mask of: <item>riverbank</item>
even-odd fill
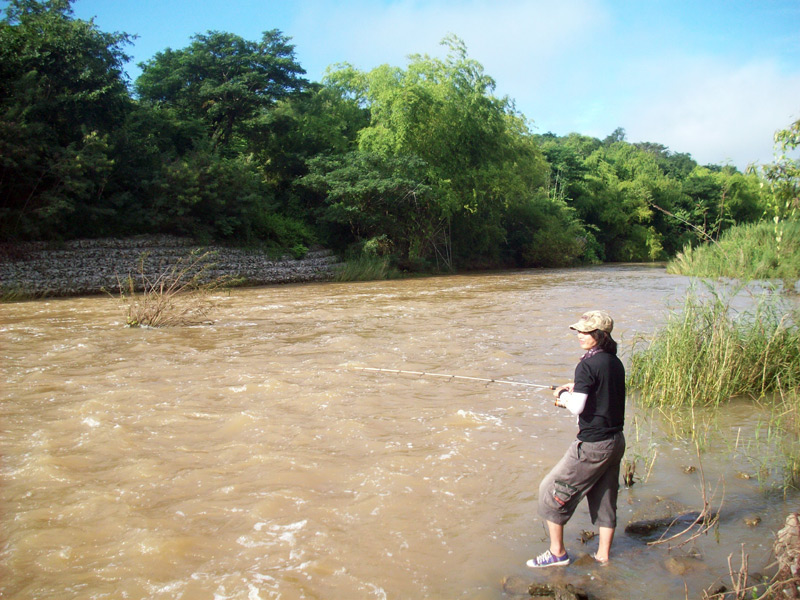
[[[339,260],[328,250],[315,250],[298,259],[288,255],[278,257],[263,250],[232,248],[217,246],[201,246],[191,239],[171,236],[140,236],[126,239],[108,239],[78,240],[57,244],[38,242],[7,246],[0,251],[0,295],[6,296],[10,294],[25,297],[89,295],[118,290],[120,281],[126,281],[129,275],[137,277],[141,276],[142,257],[146,255],[143,274],[153,280],[167,267],[172,266],[195,250],[213,252],[213,275],[240,279],[248,286],[331,280]]]

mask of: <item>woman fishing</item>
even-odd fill
[[[620,467],[625,448],[623,430],[625,403],[625,373],[623,364],[617,356],[617,345],[610,335],[613,328],[613,319],[605,311],[589,311],[569,328],[575,330],[581,347],[585,352],[575,369],[574,382],[557,387],[554,393],[556,405],[567,409],[578,417],[579,432],[561,460],[543,480],[539,490],[539,515],[546,520],[550,542],[549,549],[526,563],[529,567],[538,568],[570,564],[570,558],[564,544],[564,528],[583,497],[587,498],[591,522],[599,526],[599,547],[593,558],[600,563],[607,563],[616,526],[616,514]]]

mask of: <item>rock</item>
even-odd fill
[[[666,559],[663,563],[664,568],[670,573],[677,576],[681,576],[691,571],[694,571],[701,567],[706,566],[695,558],[685,557],[675,557],[673,556]]]
[[[503,580],[502,585],[505,594],[514,598],[553,598],[556,600],[588,600],[589,596],[583,589],[575,587],[571,584],[532,583],[519,576],[509,576]]]
[[[571,564],[571,565],[581,567],[593,567],[598,566],[598,562],[588,553],[581,553],[575,557]]]
[[[761,517],[756,515],[750,515],[752,516],[747,516],[743,519],[745,524],[751,527],[758,526],[761,522]]]
[[[778,532],[774,546],[774,552],[778,565],[777,582],[783,582],[778,588],[780,597],[793,598],[800,598],[800,585],[797,578],[800,574],[800,513],[790,513],[787,517],[783,528]]]
[[[530,596],[529,590],[530,582],[519,576],[508,576],[502,582],[503,591],[507,596],[526,598]]]
[[[588,600],[589,596],[585,591],[570,584],[560,585],[562,584],[537,584],[535,583],[530,585],[529,590],[530,597],[555,598],[555,600]]]
[[[696,467],[692,465],[686,465],[682,467],[683,472],[687,474],[690,474],[695,472],[696,471]]]

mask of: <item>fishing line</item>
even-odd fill
[[[448,374],[426,372],[405,370],[381,368],[359,367],[352,367],[356,370],[374,372],[398,374],[403,374],[451,379],[467,380],[501,384],[531,387],[542,389],[556,390],[558,386],[550,385],[544,385],[510,380],[485,378]]]

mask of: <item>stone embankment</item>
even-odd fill
[[[213,246],[200,246],[190,239],[168,236],[145,236],[125,239],[78,240],[56,245],[41,242],[10,246],[0,248],[0,294],[18,294],[37,296],[67,296],[119,291],[120,282],[126,282],[130,276],[138,288],[143,274],[150,282],[179,264],[186,265],[191,259],[192,251],[201,254],[211,252],[207,262],[214,265],[207,273],[213,277],[229,277],[240,279],[247,285],[261,285],[330,280],[339,261],[327,250],[310,251],[301,259],[295,259],[288,255],[278,258],[264,251]]]

